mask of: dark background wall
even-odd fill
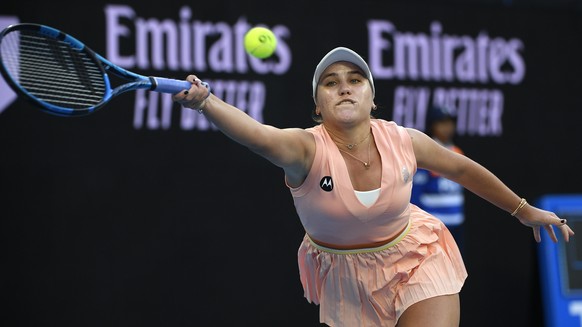
[[[0,255],[2,262],[0,325],[7,326],[319,326],[317,307],[304,301],[296,263],[296,252],[303,234],[281,171],[207,126],[203,119],[169,104],[170,111],[153,110],[167,102],[147,93],[125,94],[92,116],[71,119],[49,116],[17,98],[2,84],[0,125]],[[217,93],[267,123],[279,127],[309,127],[312,104],[310,84],[314,67],[327,50],[340,45],[351,47],[366,57],[380,53],[386,66],[394,60],[394,47],[378,52],[379,43],[370,35],[369,22],[389,22],[402,35],[431,36],[431,24],[439,22],[444,35],[475,40],[483,34],[504,44],[514,39],[526,73],[515,83],[410,77],[396,78],[376,78],[378,116],[410,125],[394,108],[407,111],[407,117],[422,117],[422,104],[414,94],[404,102],[397,101],[396,90],[427,90],[431,104],[439,87],[453,92],[502,94],[501,117],[485,109],[493,100],[486,98],[484,110],[477,100],[452,102],[459,112],[471,113],[486,129],[465,121],[467,130],[456,140],[467,154],[493,171],[515,191],[532,202],[546,193],[580,193],[579,143],[582,138],[580,101],[581,15],[577,2],[471,1],[291,1],[275,5],[264,1],[234,1],[186,2],[171,0],[160,3],[136,1],[115,2],[95,1],[62,2],[5,1],[0,4],[0,22],[34,22],[54,26],[79,38],[100,54],[108,55],[116,44],[125,58],[137,52],[138,21],[199,22],[195,30],[202,30],[202,25],[265,24],[278,30],[282,45],[272,59],[254,64],[243,55],[243,68],[229,68],[227,57],[212,52],[222,37],[211,34],[203,45],[195,43],[188,47],[209,61],[196,61],[190,69],[153,66],[153,46],[146,45],[148,64],[125,66],[140,73],[182,78],[191,72],[212,83]],[[468,193],[466,263],[470,276],[462,292],[462,326],[543,326],[536,246],[530,231],[501,210]],[[135,16],[118,19],[126,33],[112,40],[109,10],[113,7],[133,11]],[[240,39],[235,36],[222,50],[240,51]],[[258,100],[245,93],[245,85],[256,85]],[[517,68],[508,60],[500,70],[510,74]],[[388,44],[396,45],[394,34],[383,33]],[[211,58],[225,59],[222,65],[212,65]],[[190,9],[190,16],[180,18],[184,8]],[[453,58],[468,56],[458,49]]]

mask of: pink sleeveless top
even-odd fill
[[[314,135],[316,146],[315,158],[309,173],[303,184],[296,188],[290,188],[296,209],[303,226],[309,236],[323,242],[340,245],[348,245],[378,242],[394,237],[408,224],[410,212],[410,200],[413,176],[416,170],[416,162],[410,137],[406,130],[392,122],[372,118],[371,125],[372,134],[378,147],[382,162],[382,178],[379,198],[368,208],[360,202],[355,194],[344,159],[336,145],[322,125],[306,129]]]

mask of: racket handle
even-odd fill
[[[169,93],[174,94],[185,90],[189,90],[192,84],[189,82],[182,80],[171,79],[159,77],[149,77],[152,84],[151,90],[154,91],[164,93]]]

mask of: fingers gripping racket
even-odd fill
[[[26,98],[46,112],[61,116],[80,116],[89,114],[103,106],[119,94],[139,89],[145,89],[165,93],[176,93],[190,88],[192,84],[186,81],[155,77],[147,77],[126,70],[112,63],[90,49],[77,39],[54,28],[37,24],[23,23],[9,26],[0,33],[0,72],[10,86],[21,96]],[[120,78],[126,83],[113,88],[108,73]],[[202,84],[209,89],[208,84]]]

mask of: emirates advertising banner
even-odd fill
[[[502,87],[518,87],[523,83],[527,69],[525,58],[526,46],[521,38],[515,35],[491,35],[486,26],[477,26],[477,32],[447,32],[445,22],[438,19],[431,19],[417,29],[403,28],[388,17],[383,19],[364,19],[360,28],[364,33],[360,36],[355,31],[353,35],[368,39],[355,49],[366,57],[377,83],[388,82],[394,85],[377,100],[392,110],[388,118],[407,126],[423,130],[427,108],[433,104],[447,106],[458,118],[458,135],[502,136],[505,95]],[[289,76],[295,59],[291,46],[294,42],[292,26],[282,23],[269,25],[279,40],[274,60],[261,60],[248,56],[244,51],[242,40],[247,30],[262,22],[253,22],[243,15],[231,21],[220,20],[210,21],[194,17],[191,6],[183,6],[171,17],[141,16],[139,7],[126,4],[106,4],[102,10],[104,27],[102,34],[105,38],[105,45],[94,45],[111,62],[129,70],[164,75],[172,75],[194,73],[209,77],[215,94],[262,122],[268,94],[265,76]],[[175,110],[170,95],[141,90],[133,94],[133,128],[146,130],[171,129],[206,131],[212,128],[206,120],[190,110]],[[15,94],[4,83],[2,111],[14,101]],[[312,62],[328,49],[319,49],[307,43],[297,47],[314,54]],[[2,21],[4,26],[18,21],[18,16],[5,16]],[[231,78],[211,78],[220,74]]]

